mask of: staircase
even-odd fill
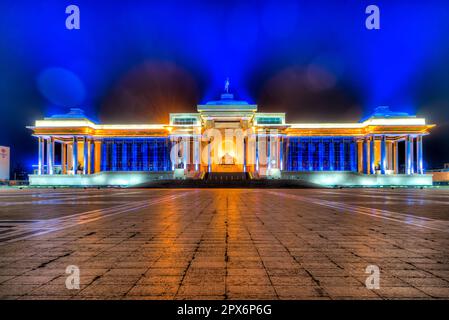
[[[209,172],[204,176],[204,180],[208,182],[223,184],[231,184],[234,182],[241,182],[247,180],[249,180],[249,174],[246,172]]]

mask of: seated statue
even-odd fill
[[[221,160],[221,164],[228,165],[233,165],[235,164],[234,159],[234,157],[233,157],[227,153],[226,154],[222,156]]]

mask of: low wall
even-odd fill
[[[300,179],[315,184],[325,186],[432,186],[432,174],[414,175],[397,174],[389,175],[368,175],[345,171],[334,171],[312,172],[284,172],[282,174],[282,179]]]
[[[449,171],[434,171],[436,172],[432,172],[433,176],[433,181],[436,182],[449,182]]]
[[[392,175],[366,175],[352,172],[338,171],[331,172],[327,171],[319,172],[281,172],[281,180],[298,180],[318,186],[322,186],[326,187],[333,186],[432,186],[432,174],[416,175],[406,175],[402,174]],[[145,185],[155,181],[168,182],[174,179],[174,174],[172,170],[167,172],[102,172],[90,175],[29,175],[30,186],[67,186],[72,187],[81,186],[125,186],[125,187]]]
[[[173,171],[165,171],[163,172],[101,172],[96,174],[86,175],[29,175],[30,186],[134,186],[156,180],[162,180],[173,179]]]

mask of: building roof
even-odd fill
[[[85,115],[84,110],[79,108],[70,108],[69,112],[65,114],[58,114],[50,116],[51,117],[46,117],[45,120],[66,120],[64,119],[71,120],[75,119],[80,120],[86,120],[95,123],[97,122]]]
[[[257,111],[257,105],[250,104],[246,101],[240,100],[235,100],[233,94],[229,93],[222,93],[219,100],[210,101],[205,104],[199,105],[197,107],[198,112],[222,111]]]
[[[405,112],[398,112],[390,110],[390,106],[379,106],[375,108],[374,113],[367,117],[363,118],[362,118],[360,122],[364,122],[369,119],[376,119],[382,118],[380,119],[391,118],[416,118],[416,116],[415,115],[411,115]]]

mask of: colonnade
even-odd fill
[[[46,174],[51,175],[56,174],[56,168],[60,168],[60,174],[70,174],[74,175],[81,174],[92,174],[100,171],[101,153],[101,140],[95,140],[86,136],[74,136],[68,139],[65,136],[64,139],[58,140],[51,136],[38,136],[38,174],[42,175]],[[55,165],[55,144],[57,143],[61,144],[61,158],[60,165]]]
[[[405,166],[404,171],[405,174],[423,174],[423,158],[422,135],[415,136],[409,135],[405,137],[401,137],[382,135],[375,135],[358,140],[359,148],[359,171],[368,174],[373,174],[378,173],[383,174],[392,173],[396,174],[400,173],[399,162],[399,143],[403,142],[405,146],[404,159]]]
[[[401,173],[410,174],[423,174],[423,135],[396,136],[392,135],[371,135],[358,140],[358,172],[366,174],[396,174],[400,173],[399,164],[400,157],[399,150],[399,143],[404,143],[404,169]],[[101,156],[101,141],[87,136],[74,136],[57,139],[52,136],[38,136],[38,175],[52,175],[57,173],[74,175],[81,174],[92,174],[100,171]],[[258,171],[263,167],[267,169],[278,169],[283,170],[284,155],[283,144],[283,134],[253,134],[243,136],[243,145],[238,147],[244,149],[237,152],[243,152],[243,171]],[[213,162],[212,153],[212,145],[209,140],[205,146],[202,142],[202,135],[198,134],[170,137],[173,147],[172,169],[180,168],[198,171],[202,171],[201,165],[205,166],[203,170],[211,171]],[[61,143],[61,158],[60,165],[55,165],[55,143]],[[207,148],[207,164],[202,157],[204,148]]]
[[[271,169],[277,168],[283,170],[283,135],[277,134],[251,134],[236,138],[232,142],[236,160],[236,164],[241,165],[244,172],[254,170],[258,171],[261,166]],[[210,136],[205,142],[201,134],[196,134],[192,135],[172,135],[170,138],[173,148],[171,152],[173,157],[172,168],[192,169],[196,171],[200,170],[202,164],[207,172],[211,172],[214,164],[217,164],[217,155],[220,148],[223,154],[225,148],[214,143]],[[219,142],[226,144],[224,139]],[[204,152],[207,155],[203,158]]]

